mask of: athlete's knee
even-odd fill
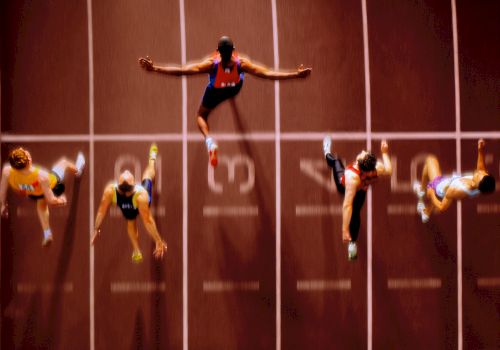
[[[201,106],[200,106],[197,117],[200,118],[201,118],[206,121],[211,111],[212,110],[205,107]]]
[[[434,164],[439,163],[439,161],[435,155],[431,154],[429,154],[426,158],[426,159],[425,163],[427,164],[431,163]]]

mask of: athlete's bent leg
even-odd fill
[[[137,224],[136,220],[127,220],[127,232],[131,242],[133,249],[132,260],[135,262],[141,262],[142,260],[142,254],[140,250],[138,239],[138,233]]]
[[[158,149],[157,145],[153,143],[150,148],[149,152],[149,156],[148,165],[144,171],[143,173],[142,180],[144,180],[148,179],[152,181],[154,181],[156,174],[156,161],[158,153]]]
[[[352,241],[356,242],[359,235],[360,228],[361,224],[361,211],[365,201],[366,195],[366,191],[360,190],[356,194],[353,202],[352,211],[352,215],[349,227],[350,232]]]
[[[332,169],[335,185],[336,183],[337,190],[339,193],[344,194],[345,192],[345,187],[342,183],[341,180],[344,175],[345,169],[345,168],[341,161],[335,156],[330,153],[326,154],[326,159],[327,163]]]
[[[83,153],[79,152],[76,159],[75,163],[71,162],[71,161],[64,157],[57,161],[51,170],[58,175],[61,181],[64,181],[65,174],[68,169],[73,175],[80,176],[82,172],[85,165],[85,159]]]
[[[207,120],[209,115],[212,110],[203,106],[204,105],[200,105],[197,116],[197,123],[200,131],[204,136],[206,138],[208,137],[209,131],[209,127],[208,122]]]
[[[40,199],[38,200],[37,201],[36,206],[38,217],[42,227],[44,236],[43,240],[42,245],[45,246],[51,243],[53,239],[52,234],[50,227],[49,220],[49,209],[47,203],[45,199]]]
[[[426,191],[426,190],[428,183],[433,181],[437,176],[441,176],[442,175],[438,159],[433,155],[429,155],[426,159],[422,172],[421,185],[423,190]]]

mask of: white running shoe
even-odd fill
[[[357,259],[357,243],[352,241],[348,243],[348,260],[352,261],[353,260]]]
[[[44,238],[42,242],[42,246],[45,247],[47,247],[51,245],[53,241],[53,236],[51,232],[50,234],[45,237]]]
[[[327,136],[324,137],[323,142],[323,148],[324,154],[325,156],[330,153],[331,153],[331,137],[327,135]]]
[[[422,188],[421,183],[418,181],[414,181],[413,186],[413,190],[415,194],[416,194],[419,199],[421,199],[425,196],[425,192]]]
[[[79,177],[82,175],[84,167],[85,167],[85,158],[82,152],[79,152],[77,156],[75,165],[77,169],[77,171],[76,176]]]
[[[423,223],[427,223],[428,222],[430,217],[425,212],[425,204],[423,201],[419,201],[417,205],[417,212],[421,217],[421,219]]]

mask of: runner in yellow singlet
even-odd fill
[[[31,154],[25,149],[18,147],[10,152],[8,158],[10,164],[3,165],[2,176],[0,183],[0,197],[1,213],[3,217],[8,217],[8,211],[6,199],[7,191],[9,186],[17,193],[23,196],[28,196],[37,202],[37,212],[43,231],[44,236],[42,245],[47,246],[52,242],[53,238],[49,222],[49,210],[48,205],[61,206],[67,203],[65,192],[64,180],[66,169],[77,176],[81,176],[85,163],[85,159],[82,153],[79,151],[75,164],[65,158],[61,158],[53,167],[50,171],[32,163]]]

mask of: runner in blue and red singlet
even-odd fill
[[[209,155],[210,162],[213,166],[217,166],[217,151],[218,147],[215,141],[209,135],[209,128],[207,120],[210,113],[216,106],[225,100],[235,97],[239,92],[243,84],[244,73],[248,73],[261,78],[275,80],[280,80],[298,78],[305,78],[310,74],[312,69],[301,66],[295,70],[288,72],[274,71],[251,62],[248,58],[240,57],[236,52],[232,41],[227,35],[220,38],[216,52],[206,59],[200,62],[180,67],[174,66],[167,66],[161,67],[154,64],[151,58],[139,58],[140,65],[147,70],[177,76],[198,74],[205,73],[209,73],[209,82],[202,99],[197,115],[197,120],[198,126],[205,138],[205,141]]]

